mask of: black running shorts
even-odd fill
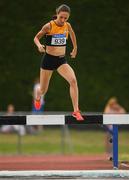
[[[42,58],[41,62],[41,66],[39,66],[43,69],[50,70],[55,70],[59,68],[62,64],[67,64],[67,62],[65,58],[65,56],[55,56],[45,53]]]

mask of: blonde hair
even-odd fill
[[[111,105],[115,103],[118,103],[118,101],[116,97],[112,97],[108,100],[107,105],[111,106],[109,105]]]

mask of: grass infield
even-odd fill
[[[63,140],[62,136],[62,132],[60,128],[45,128],[42,132],[38,134],[32,135],[27,134],[27,135],[21,137],[21,144],[20,151],[24,154],[58,154],[62,153],[69,154],[78,154],[82,155],[87,154],[98,154],[105,153],[105,145],[106,133],[102,131],[91,131],[77,130],[69,129],[71,130],[66,133]],[[0,134],[0,154],[2,155],[13,154],[17,154],[19,149],[18,140],[18,136],[15,134]],[[119,131],[119,160],[129,160],[129,140],[128,142],[129,136],[129,132],[125,131],[121,131],[120,133]]]

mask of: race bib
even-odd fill
[[[66,35],[64,34],[54,34],[56,35],[52,35],[51,44],[52,45],[57,45],[61,46],[62,45],[66,45]]]

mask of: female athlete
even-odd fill
[[[76,78],[75,74],[73,70],[67,62],[66,58],[65,57],[66,47],[68,36],[69,33],[72,42],[73,48],[72,52],[71,53],[71,58],[75,58],[77,53],[77,46],[76,37],[74,32],[70,24],[70,23],[67,22],[69,18],[70,14],[70,7],[64,4],[61,4],[56,10],[56,19],[54,16],[54,20],[52,20],[44,25],[40,31],[38,32],[34,38],[34,42],[38,48],[39,53],[44,53],[41,63],[40,76],[40,87],[37,91],[37,95],[35,100],[34,103],[36,109],[39,109],[41,105],[40,100],[42,95],[43,95],[47,92],[49,84],[50,79],[54,70],[58,70],[56,71],[66,80],[67,80],[70,86],[70,96],[72,101],[73,107],[73,109],[72,116],[76,118],[76,120],[80,121],[84,120],[80,112],[78,102],[78,87]],[[44,35],[46,39],[46,43],[45,46],[40,43],[40,40]]]

